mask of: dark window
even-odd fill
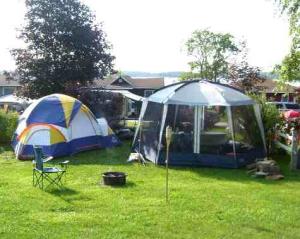
[[[275,104],[276,108],[278,109],[282,109],[283,108],[283,104]]]
[[[145,90],[144,93],[144,97],[148,97],[153,94],[154,90]]]
[[[286,108],[289,109],[300,109],[300,106],[297,104],[286,104]]]
[[[13,93],[15,89],[15,87],[4,87],[4,93],[3,91],[4,95],[14,94]]]

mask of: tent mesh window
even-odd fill
[[[202,166],[239,167],[251,162],[254,157],[262,157],[261,152],[264,150],[259,128],[254,112],[253,105],[228,107],[222,106],[198,106],[176,105],[168,105],[167,113],[164,124],[163,123],[163,104],[152,102],[148,102],[147,108],[143,117],[140,135],[140,151],[147,159],[159,164],[165,164],[165,156],[166,144],[164,135],[167,126],[171,126],[173,130],[172,140],[170,147],[170,165],[185,165],[190,166],[197,165]],[[164,125],[161,139],[161,143],[159,146],[160,132],[162,125]],[[138,146],[136,141],[135,146],[136,151],[139,151]],[[229,108],[231,111],[231,121],[229,118]]]
[[[140,145],[138,146],[147,159],[152,160],[154,163],[158,152],[159,136],[162,121],[162,117],[163,105],[158,103],[153,102],[149,102],[143,118],[139,134],[140,140]]]
[[[169,105],[163,134],[165,136],[165,130],[168,125],[172,127],[173,133],[170,149],[170,163],[173,165],[202,165],[211,164],[212,166],[222,164],[226,167],[235,164],[234,159],[234,154],[232,140],[232,131],[229,125],[226,107],[220,106],[196,106],[174,105]],[[162,137],[161,145],[161,150],[159,156],[158,163],[163,165],[165,156],[165,137]]]
[[[235,144],[236,154],[238,158],[242,157],[246,157],[247,155],[258,156],[259,152],[263,150],[263,144],[262,139],[257,121],[255,115],[254,109],[252,105],[246,106],[238,106],[232,107],[232,114],[233,124],[235,139]]]

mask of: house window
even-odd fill
[[[145,90],[144,93],[144,97],[148,97],[154,93],[154,90]]]
[[[4,87],[3,90],[3,95],[6,95],[13,94],[13,93],[15,89],[15,87]]]
[[[281,102],[288,102],[289,100],[288,94],[282,94],[281,98]]]

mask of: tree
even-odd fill
[[[228,71],[229,58],[234,55],[240,52],[238,45],[234,41],[233,35],[227,34],[216,33],[206,30],[197,30],[192,33],[192,35],[185,44],[186,51],[188,56],[191,56],[194,60],[189,63],[191,70],[192,76],[195,72],[196,75],[203,79],[214,81],[218,81],[222,78],[226,78]]]
[[[119,120],[122,114],[123,108],[123,97],[121,94],[117,93],[102,91],[92,91],[88,89],[82,89],[81,88],[80,93],[78,96],[79,100],[83,102],[84,104],[88,106],[97,118],[103,117],[108,120],[110,126],[113,127],[112,123],[114,123],[113,120]]]
[[[242,62],[237,64],[233,64],[229,66],[229,70],[228,77],[231,82],[229,83],[235,87],[240,89],[246,92],[254,92],[263,90],[265,88],[261,85],[265,80],[265,78],[261,76],[261,70],[257,67],[251,66],[245,61]]]
[[[22,86],[20,94],[24,96],[35,98],[43,96],[52,93],[61,93],[74,94],[79,87],[85,86],[92,82],[94,78],[100,78],[112,72],[114,58],[110,53],[111,47],[106,39],[106,35],[102,29],[102,25],[95,23],[95,17],[87,6],[82,4],[79,0],[26,0],[27,11],[25,17],[25,25],[21,31],[19,36],[26,44],[26,48],[20,49],[13,49],[11,54],[15,57],[17,68],[17,72]]]
[[[292,38],[292,42],[290,52],[287,56],[285,56],[281,64],[274,67],[276,68],[273,70],[279,74],[279,78],[282,82],[300,80],[300,69],[299,65],[300,61],[300,0],[274,0],[278,3],[282,13],[286,13],[288,15],[290,26],[290,34]]]
[[[291,52],[286,56],[284,58],[281,64],[282,65],[276,65],[274,71],[278,73],[280,77],[281,82],[284,83],[288,81],[293,81],[300,80],[300,51],[291,50]]]
[[[228,79],[230,80],[230,84],[233,86],[238,88],[246,92],[254,92],[261,91],[265,88],[261,84],[267,79],[261,75],[261,71],[259,67],[252,66],[248,64],[247,58],[248,54],[248,50],[246,46],[246,42],[245,41],[241,43],[240,51],[241,49],[241,54],[232,61],[229,66],[228,75]]]
[[[297,45],[299,45],[300,35],[300,17],[299,19],[300,13],[300,0],[273,0],[277,3],[278,3],[280,9],[282,13],[286,13],[288,15],[290,27],[290,33],[294,39],[296,41],[292,42]]]
[[[181,81],[182,80],[186,80],[198,78],[200,78],[203,76],[199,73],[195,73],[190,71],[191,72],[181,72],[179,77]]]

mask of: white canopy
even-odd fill
[[[227,106],[250,105],[256,104],[251,98],[237,90],[226,85],[207,81],[203,80],[195,80],[193,81],[188,81],[182,82],[168,86],[159,90],[153,94],[148,98],[148,101],[166,104],[172,104],[200,106],[210,106],[214,105]]]
[[[117,93],[123,95],[123,96],[135,101],[143,101],[144,99],[144,97],[137,95],[127,90],[115,90],[99,89],[93,89],[92,91],[104,92],[108,92]]]
[[[143,101],[144,99],[144,97],[137,95],[129,91],[125,90],[111,90],[111,92],[114,92],[119,93],[126,97],[135,101]]]
[[[0,99],[0,104],[18,104],[25,105],[29,104],[32,100],[27,100],[16,96],[16,95],[11,94],[9,95],[1,96]]]

